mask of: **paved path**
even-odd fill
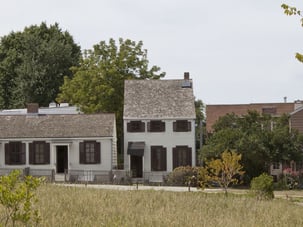
[[[196,187],[190,187],[190,189],[187,187],[166,186],[157,186],[137,185],[107,185],[83,184],[58,184],[58,185],[70,187],[78,187],[95,188],[99,189],[118,190],[147,190],[164,191],[183,192],[189,191],[194,192],[201,191],[201,189],[197,189]],[[207,192],[212,192],[214,193],[219,192],[223,192],[223,190],[221,189],[214,188],[210,189],[205,189],[202,191]]]

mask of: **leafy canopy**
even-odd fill
[[[292,160],[296,161],[300,161],[302,157],[302,151],[303,137],[298,131],[289,129],[288,116],[284,115],[280,117],[272,117],[269,115],[261,115],[255,111],[249,111],[247,114],[240,117],[233,114],[227,114],[219,119],[214,126],[214,131],[207,141],[200,154],[200,158],[207,159],[221,156],[222,149],[236,150],[243,156],[241,161],[244,167],[246,183],[247,183],[254,177],[259,176],[262,172],[268,172],[270,163],[275,162],[288,162]]]
[[[35,102],[42,106],[47,106],[50,102],[54,101],[59,91],[59,87],[63,84],[63,80],[64,76],[71,77],[73,73],[68,69],[72,66],[77,65],[81,56],[80,47],[74,43],[72,36],[66,31],[62,31],[57,23],[49,26],[42,22],[39,26],[35,25],[26,28],[21,32],[11,32],[8,36],[1,37],[0,44],[0,108],[23,108],[26,103]]]
[[[136,42],[128,39],[124,40],[120,37],[118,45],[114,39],[110,39],[108,43],[102,41],[98,44],[94,45],[93,50],[86,50],[79,66],[73,67],[71,69],[74,75],[72,79],[65,77],[63,86],[61,88],[57,99],[59,102],[66,101],[74,105],[80,106],[81,110],[87,113],[104,112],[115,112],[118,119],[122,119],[123,100],[124,90],[124,80],[131,79],[158,79],[164,76],[166,73],[159,73],[160,69],[158,66],[153,66],[149,68],[149,62],[147,59],[147,50],[143,49],[143,41]]]

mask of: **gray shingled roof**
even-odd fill
[[[164,119],[177,118],[194,119],[195,117],[194,97],[192,88],[182,88],[182,84],[185,80],[126,80],[125,83],[124,110],[124,119],[131,119],[135,118],[148,119]]]
[[[83,114],[75,114],[73,115],[69,114],[65,115],[59,114],[61,115],[16,115],[0,116],[0,139],[13,138],[67,138],[90,137],[102,137],[113,136],[113,133],[115,121],[115,114],[93,114],[89,115]]]

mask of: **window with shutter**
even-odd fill
[[[101,163],[101,144],[100,142],[92,141],[83,141],[85,142],[80,142],[79,146],[79,150],[80,158],[79,156],[80,164],[97,164]]]
[[[46,141],[34,141],[34,142],[29,144],[29,163],[32,164],[50,164],[50,144],[45,142]]]
[[[148,131],[149,132],[165,132],[165,122],[158,120],[152,120],[149,122],[148,123],[147,127]]]
[[[162,146],[151,146],[151,171],[166,171],[167,169],[167,161],[166,148]]]
[[[9,142],[9,143],[5,145],[5,164],[10,165],[21,165],[25,164],[26,157],[25,156],[25,143],[17,142]]]
[[[127,132],[145,132],[145,123],[141,121],[131,121],[127,123]]]
[[[178,120],[174,122],[173,123],[173,131],[176,132],[187,132],[191,131],[191,122],[186,120]]]
[[[173,169],[174,169],[180,166],[191,166],[192,164],[192,148],[191,148],[187,146],[175,146],[177,147],[173,148]]]

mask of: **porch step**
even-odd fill
[[[140,184],[143,184],[144,182],[144,178],[132,178],[131,181],[132,179],[132,184],[138,184],[136,183]]]
[[[65,175],[63,174],[55,174],[55,182],[64,182],[65,180]]]

